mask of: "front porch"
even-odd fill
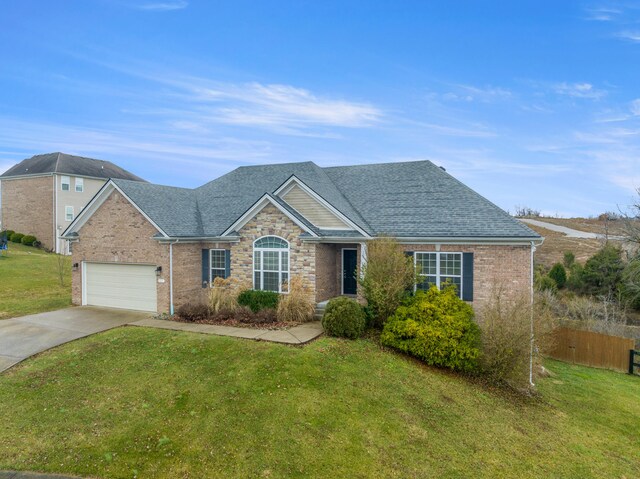
[[[316,247],[316,303],[320,305],[335,297],[344,295],[356,297],[357,293],[357,275],[360,270],[361,254],[361,245],[357,243],[318,243]]]

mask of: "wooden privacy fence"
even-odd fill
[[[629,360],[630,350],[634,349],[635,343],[634,339],[606,335],[601,333],[565,328],[558,328],[555,333],[555,348],[550,352],[551,357],[564,361],[590,366],[617,370],[625,372],[629,372]]]

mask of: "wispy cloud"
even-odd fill
[[[633,116],[640,116],[640,98],[639,98],[630,102],[630,106],[629,107],[630,111]]]
[[[453,84],[450,91],[443,93],[430,93],[429,96],[432,99],[440,99],[445,101],[466,102],[472,102],[476,101],[486,103],[510,99],[513,95],[511,91],[507,89],[499,87],[487,86],[482,87],[463,84]]]
[[[598,7],[586,8],[586,20],[601,21],[608,22],[617,19],[622,12],[623,11],[615,7],[603,6]]]
[[[324,98],[314,95],[308,90],[287,85],[270,84],[266,85],[254,82],[240,85],[221,85],[217,88],[197,88],[193,91],[204,101],[227,104],[217,110],[219,114],[218,121],[237,125],[290,127],[303,127],[307,125],[317,125],[352,128],[367,127],[379,121],[383,115],[382,111],[370,104]]]
[[[136,9],[148,11],[171,11],[183,9],[189,6],[189,2],[186,0],[172,0],[174,1],[151,2],[145,2],[133,4],[131,6]]]
[[[636,43],[634,42],[640,42],[640,30],[630,31],[626,30],[628,31],[623,31],[616,33],[616,37],[629,41]]]
[[[563,82],[552,85],[552,89],[556,94],[563,95],[575,98],[598,100],[607,95],[607,91],[602,89],[595,88],[592,84],[584,82],[582,83],[569,83]]]

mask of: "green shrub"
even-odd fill
[[[548,274],[549,277],[554,280],[556,284],[558,289],[562,289],[565,285],[567,280],[567,276],[566,271],[564,267],[561,263],[555,263]]]
[[[253,312],[257,312],[263,309],[267,309],[268,308],[277,310],[280,295],[276,292],[255,290],[246,290],[239,293],[237,300],[239,305],[249,307]]]
[[[626,266],[624,272],[623,270],[622,279],[623,283],[621,289],[624,299],[633,309],[640,310],[640,255],[629,262]]]
[[[37,240],[35,236],[31,235],[26,235],[21,239],[21,243],[24,245],[29,246],[33,246],[36,241],[37,243]]]
[[[407,256],[398,243],[393,239],[386,237],[380,237],[368,243],[367,263],[362,267],[362,276],[358,281],[362,289],[362,293],[367,302],[369,321],[370,326],[381,328],[389,316],[393,314],[404,298],[408,295],[408,291],[412,291],[416,281],[416,274],[412,258]]]
[[[414,297],[407,300],[387,321],[380,338],[383,345],[389,346],[412,355],[431,365],[445,367],[459,371],[473,371],[477,369],[480,355],[480,329],[473,320],[474,314],[472,307],[459,298],[453,286],[440,291],[434,286],[428,292],[418,291]]]
[[[24,237],[24,234],[20,233],[14,233],[10,236],[9,240],[15,243],[21,243],[22,238]]]
[[[563,258],[564,267],[570,270],[574,264],[575,262],[575,255],[572,251],[568,251],[566,253],[565,251]]]
[[[544,274],[536,274],[534,281],[534,286],[536,290],[541,292],[545,291],[549,291],[553,293],[557,291],[558,287],[556,281],[548,275]]]
[[[579,263],[574,263],[571,267],[569,271],[569,275],[567,280],[566,285],[571,290],[579,292],[584,288],[584,284],[582,278],[583,266]]]
[[[622,281],[622,274],[624,266],[621,249],[612,245],[607,244],[587,261],[581,274],[582,286],[582,292],[586,294],[595,295],[611,295],[616,293]]]
[[[11,237],[15,232],[16,231],[10,230],[6,230],[0,233],[0,238],[5,237],[10,241]]]
[[[342,337],[352,339],[357,339],[364,333],[365,327],[365,314],[361,305],[356,301],[350,298],[344,297],[339,297],[329,301],[326,307],[322,320],[322,325],[326,333],[331,336]]]

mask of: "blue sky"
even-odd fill
[[[298,1],[112,0],[60,1],[4,0],[0,6],[0,172],[32,154],[59,151],[110,160],[153,182],[192,188],[242,165],[311,160],[322,166],[430,159],[505,209],[513,211],[515,205],[533,206],[548,214],[591,215],[629,205],[640,185],[640,2],[590,1]]]

